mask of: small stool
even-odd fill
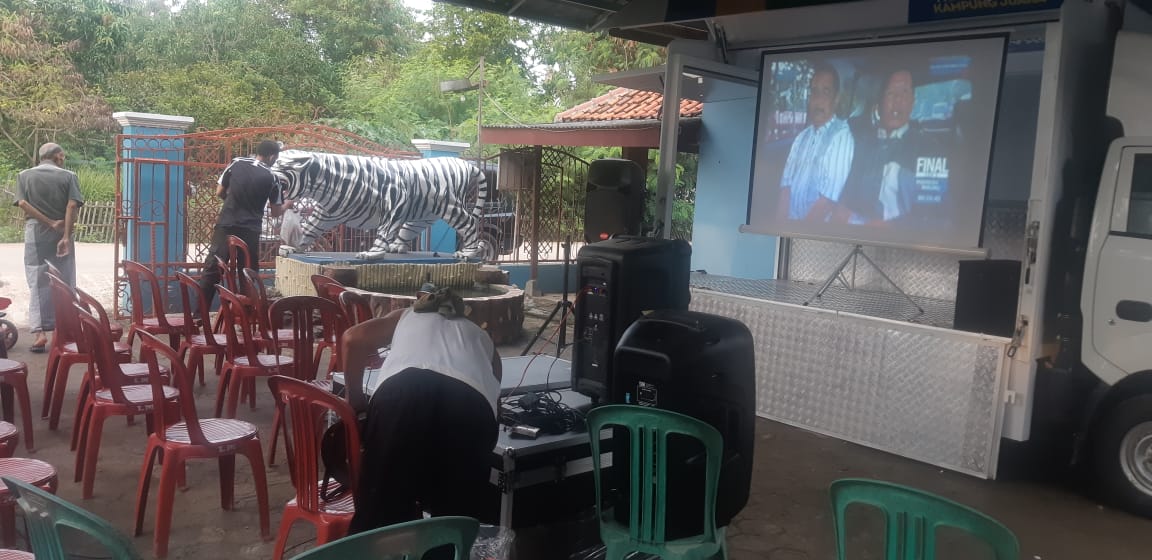
[[[19,432],[15,425],[4,421],[0,421],[0,458],[11,458],[15,453],[16,448],[19,442]]]
[[[28,369],[25,363],[5,358],[0,358],[0,405],[2,405],[3,420],[7,422],[14,422],[13,393],[18,400],[21,411],[21,421],[23,425],[25,446],[30,452],[34,447],[32,416],[29,392],[27,383]]]
[[[58,480],[57,470],[51,465],[38,459],[20,458],[0,458],[0,477],[6,477],[21,481],[41,488],[54,494],[57,488]],[[5,547],[14,547],[16,543],[16,503],[6,486],[0,483],[0,544]]]
[[[17,550],[0,549],[0,560],[35,560],[35,556],[31,553]]]

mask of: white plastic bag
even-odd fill
[[[475,542],[471,550],[470,560],[509,560],[511,552],[511,548],[514,538],[514,532],[508,528],[482,524]]]
[[[280,237],[284,244],[293,247],[298,247],[303,236],[302,225],[302,216],[295,208],[290,208],[283,213],[280,231]]]

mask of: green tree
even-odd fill
[[[534,38],[534,51],[541,66],[547,69],[541,84],[545,95],[558,100],[565,107],[593,98],[607,91],[610,87],[591,81],[595,75],[657,66],[665,62],[666,54],[663,48],[608,36],[603,33],[589,33],[553,27],[541,27]]]
[[[339,64],[367,55],[376,55],[380,53],[405,54],[411,51],[415,42],[415,21],[409,11],[398,0],[332,0],[324,2],[313,0],[286,0],[284,6],[289,19],[301,24],[307,35],[314,38],[326,60]]]
[[[0,0],[0,7],[29,17],[39,37],[50,44],[67,45],[68,55],[74,66],[89,82],[98,84],[125,64],[130,36],[130,8],[117,0]]]
[[[274,81],[290,101],[310,106],[310,119],[324,114],[340,95],[340,68],[324,58],[303,23],[288,16],[283,6],[268,0],[208,0],[186,4],[179,12],[164,11],[142,14],[134,24],[137,70],[174,70],[200,64],[243,64],[255,80],[265,79]],[[247,75],[234,74],[201,77],[211,80],[245,80]]]
[[[9,163],[17,166],[33,163],[37,145],[48,140],[60,141],[81,139],[87,133],[113,130],[114,126],[107,103],[93,91],[82,75],[76,70],[68,56],[68,45],[50,45],[38,36],[28,16],[0,11],[0,107],[0,138],[13,149],[1,151]]]
[[[490,12],[457,7],[437,3],[433,5],[424,29],[427,40],[426,47],[435,51],[440,59],[451,61],[465,61],[474,65],[482,56],[493,65],[515,65],[527,76],[530,69],[529,57],[534,36],[534,25],[525,21]]]
[[[271,125],[311,120],[310,109],[304,104],[290,100],[276,82],[252,71],[248,66],[238,62],[216,63],[201,62],[186,67],[154,71],[136,71],[118,74],[108,84],[109,99],[117,109],[183,115],[195,118],[198,127],[210,129],[245,126]]]

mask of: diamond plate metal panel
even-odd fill
[[[939,300],[954,301],[960,256],[886,247],[865,247],[863,251],[902,289],[912,296]],[[988,204],[985,217],[983,243],[989,254],[989,258],[1022,260],[1024,254],[1026,207],[1023,203]],[[788,268],[791,281],[823,283],[853,248],[850,244],[800,239],[791,239]],[[855,286],[863,290],[880,291],[894,291],[866,261],[860,260],[855,268],[851,265],[845,268],[844,274],[850,279],[855,270]]]
[[[994,477],[1000,430],[1005,340],[933,328],[694,289],[691,309],[741,320],[751,329],[756,343],[757,411],[764,417],[961,472],[983,477]]]
[[[944,328],[951,328],[953,324],[954,302],[913,296],[913,300],[925,311],[921,314],[907,299],[893,292],[883,292],[847,289],[837,285],[830,287],[821,298],[813,298],[820,287],[813,284],[766,279],[746,279],[700,273],[691,273],[690,284],[693,288],[799,305],[804,305],[806,301],[812,307],[928,325]]]

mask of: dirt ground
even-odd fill
[[[980,480],[762,419],[758,420],[751,501],[728,529],[729,557],[735,560],[824,560],[836,557],[826,488],[834,480],[847,477],[877,478],[922,488],[975,507],[1003,522],[1019,536],[1025,560],[1123,560],[1145,558],[1152,547],[1152,523],[1105,508],[1072,491],[1038,483]],[[25,330],[10,358],[28,362],[35,421],[36,451],[27,454],[22,445],[16,455],[35,457],[57,466],[61,480],[58,494],[104,517],[126,533],[132,530],[134,503],[145,441],[143,422],[131,427],[118,418],[105,425],[93,500],[80,500],[80,486],[74,482],[74,454],[68,450],[80,369],[73,369],[60,429],[53,432],[38,418],[47,355],[29,353],[30,334]],[[221,511],[216,461],[191,462],[188,471],[189,490],[178,492],[168,558],[271,558],[272,542],[261,542],[249,466],[240,459],[237,470],[235,511]],[[26,294],[20,245],[0,245],[0,262],[12,263],[0,269],[0,295],[16,300],[10,317],[26,330]],[[79,285],[111,303],[111,247],[80,245]],[[272,518],[270,530],[275,537],[283,505],[294,495],[282,454],[278,465],[267,468]],[[527,313],[524,338],[519,345],[501,348],[503,355],[517,354],[550,310],[554,299],[540,298]],[[271,396],[262,388],[255,411],[241,408],[241,417],[257,424],[264,435],[271,432]],[[853,542],[868,546],[883,531],[875,520],[862,513],[850,528]],[[142,536],[134,540],[145,558],[151,557],[157,474]],[[290,536],[288,558],[312,546],[313,531],[299,523]],[[210,373],[207,386],[196,390],[201,414],[209,414],[218,379]],[[944,558],[981,559],[966,546],[948,547]],[[853,558],[880,558],[878,553],[853,554]],[[86,558],[99,557],[97,551],[83,551]]]

